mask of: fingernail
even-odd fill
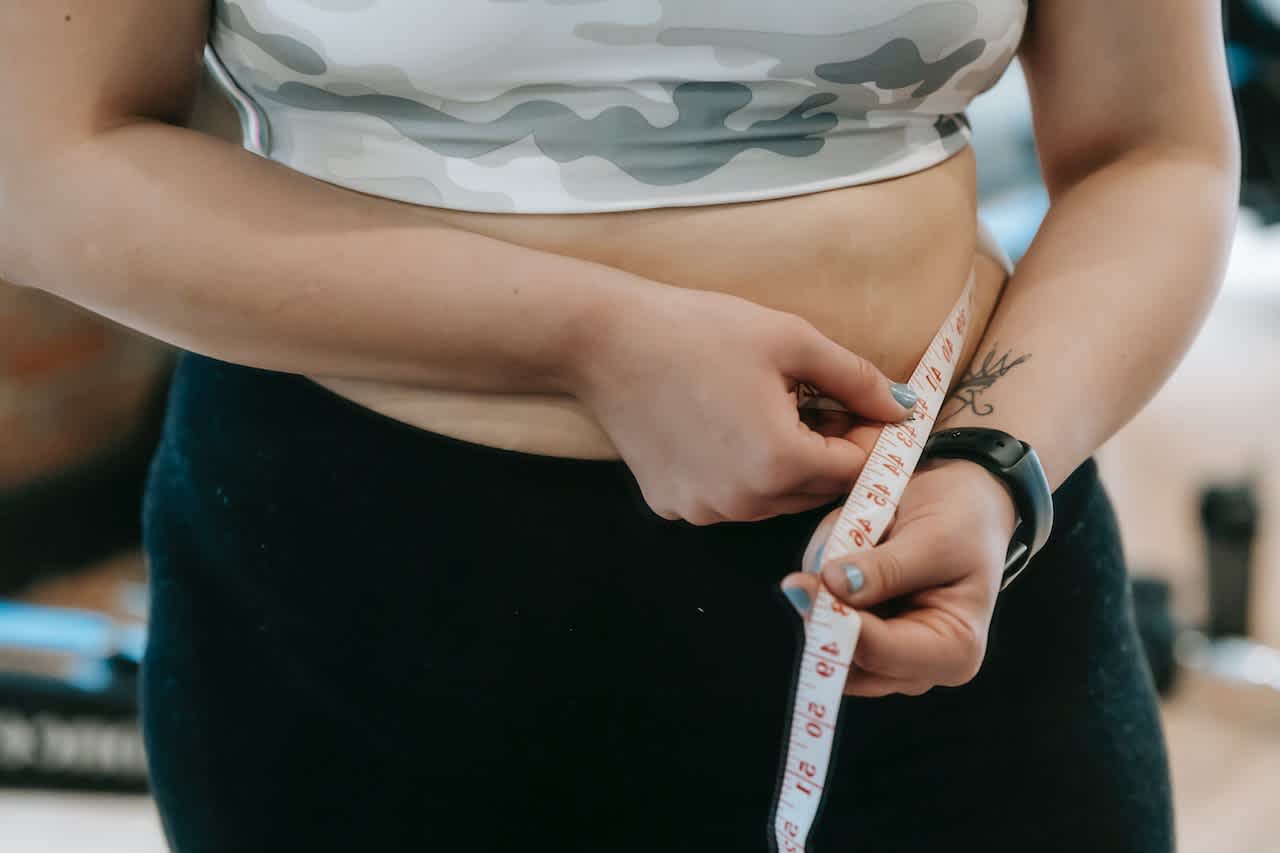
[[[919,398],[918,394],[907,384],[899,383],[891,383],[890,388],[891,392],[897,402],[905,408],[909,409],[914,408]]]
[[[846,565],[844,568],[845,575],[849,586],[849,593],[853,594],[858,592],[864,587],[865,579],[863,572],[855,565]]]
[[[801,587],[788,587],[783,590],[784,594],[801,616],[807,615],[812,603],[809,595],[805,589]]]
[[[822,555],[825,548],[825,541],[819,548],[813,560],[812,572],[816,574],[820,572],[822,563]]]

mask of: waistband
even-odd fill
[[[448,454],[451,467],[473,469],[477,477],[533,479],[540,477],[566,478],[599,486],[620,485],[630,490],[636,488],[630,470],[622,459],[584,459],[538,454],[483,445],[410,425],[357,404],[301,375],[248,367],[186,352],[178,360],[170,392],[166,432],[177,440],[198,431],[202,442],[183,442],[191,454],[200,456],[225,452],[266,445],[292,446],[302,454],[340,453],[401,460],[406,467],[421,465],[429,472],[433,460]],[[1076,468],[1052,494],[1056,522],[1046,549],[1069,532],[1100,482],[1096,463],[1092,456]]]

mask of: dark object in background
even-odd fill
[[[0,787],[59,788],[117,792],[145,792],[148,788],[145,755],[138,721],[137,672],[145,635],[142,626],[122,626],[102,614],[0,602]]]
[[[1204,630],[1211,637],[1248,635],[1248,621],[1253,544],[1258,525],[1258,505],[1252,484],[1242,483],[1205,486],[1201,491],[1200,510],[1202,525],[1206,538],[1209,599],[1209,616]]]
[[[1173,691],[1181,666],[1212,674],[1217,679],[1240,684],[1280,686],[1280,670],[1276,666],[1277,652],[1248,640],[1251,580],[1255,536],[1259,528],[1259,507],[1254,484],[1249,481],[1207,484],[1200,491],[1200,515],[1204,533],[1209,612],[1202,630],[1180,624],[1172,617],[1170,584],[1153,577],[1136,577],[1131,581],[1137,627],[1157,691],[1164,696]]]
[[[117,684],[100,689],[83,688],[57,679],[0,672],[0,787],[73,789],[125,793],[143,793],[149,790],[134,687]]]
[[[1276,57],[1280,56],[1280,21],[1273,10],[1279,8],[1273,0],[1227,0],[1224,4],[1226,37],[1229,42]]]
[[[1175,684],[1177,673],[1175,650],[1178,628],[1172,616],[1170,588],[1168,582],[1153,577],[1137,576],[1132,579],[1132,590],[1137,628],[1157,691],[1162,696],[1170,695]]]
[[[1280,19],[1276,18],[1277,3],[1261,0],[1228,0],[1224,5],[1228,50],[1242,144],[1243,155],[1241,197],[1243,204],[1258,212],[1264,225],[1280,222]]]

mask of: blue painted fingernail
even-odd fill
[[[819,548],[814,558],[813,563],[812,572],[816,574],[820,572],[821,566],[822,555],[825,548],[825,541]]]
[[[802,616],[807,614],[812,604],[810,596],[804,588],[800,587],[788,587],[783,590],[784,594],[791,603]]]
[[[891,383],[890,388],[891,392],[897,402],[905,408],[910,409],[914,408],[919,399],[918,395],[909,385],[901,383]]]
[[[865,579],[863,572],[855,565],[850,564],[844,567],[845,574],[849,587],[849,593],[853,594],[858,592],[864,587]]]

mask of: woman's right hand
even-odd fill
[[[724,293],[663,285],[636,289],[635,298],[603,318],[577,369],[576,396],[588,407],[636,478],[648,505],[660,517],[701,526],[726,521],[755,521],[816,508],[849,495],[868,452],[843,435],[824,434],[811,429],[799,417],[796,389],[801,382],[814,386],[852,412],[874,421],[898,422],[913,411],[896,400],[889,380],[878,368],[821,333],[804,318]]]

